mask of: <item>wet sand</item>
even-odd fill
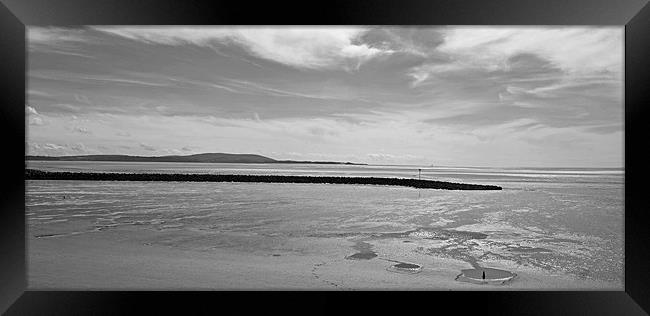
[[[431,290],[502,290],[525,289],[609,290],[619,285],[574,278],[566,275],[552,275],[533,268],[499,262],[481,262],[484,266],[516,272],[518,278],[506,284],[475,284],[456,281],[461,270],[471,268],[467,262],[428,255],[417,251],[418,242],[405,243],[399,238],[385,238],[362,242],[348,237],[305,237],[285,238],[267,245],[263,243],[264,236],[245,236],[252,239],[247,248],[228,246],[241,243],[240,239],[230,242],[223,240],[215,246],[215,240],[198,242],[182,247],[173,241],[181,240],[182,232],[171,233],[137,227],[118,227],[113,229],[63,235],[28,233],[28,289],[92,290],[137,289],[155,290],[160,289],[275,290],[353,290],[376,289]],[[408,269],[418,269],[417,273],[394,273],[390,268],[396,266]],[[361,260],[348,260],[354,252],[374,255],[367,255]],[[237,239],[243,236],[220,236],[219,239]]]

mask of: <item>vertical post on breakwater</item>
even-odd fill
[[[421,180],[421,168],[418,168],[418,180]],[[418,198],[420,198],[421,197],[419,188],[418,190]]]

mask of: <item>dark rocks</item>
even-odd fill
[[[312,183],[345,184],[384,185],[402,186],[426,189],[467,190],[500,190],[503,188],[492,185],[486,185],[455,183],[438,181],[396,178],[354,177],[296,176],[270,175],[250,175],[198,174],[165,174],[143,173],[96,173],[54,172],[25,169],[25,180],[79,180],[102,181],[171,181],[194,182],[248,182],[271,183]]]

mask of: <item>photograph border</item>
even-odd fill
[[[268,312],[332,312],[375,311],[407,313],[424,307],[432,313],[451,308],[463,313],[538,315],[563,314],[614,315],[646,315],[650,310],[650,222],[643,196],[648,159],[644,146],[647,142],[644,120],[650,100],[650,7],[647,0],[606,1],[602,0],[505,0],[495,1],[429,0],[371,1],[367,0],[303,1],[202,1],[144,0],[139,1],[57,0],[0,0],[0,81],[3,89],[0,95],[0,127],[3,133],[4,168],[0,202],[0,312],[10,315],[75,314],[116,314],[179,310],[185,313],[211,313],[224,311],[225,306]],[[138,291],[32,291],[27,288],[24,154],[26,149],[25,128],[26,47],[25,32],[27,26],[78,26],[83,25],[541,25],[600,25],[625,26],[625,291],[467,291],[395,292],[381,291],[363,292],[305,291],[252,292]]]

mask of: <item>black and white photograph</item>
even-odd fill
[[[26,263],[28,288],[42,290],[256,290],[621,291],[625,289],[624,26],[478,26],[276,26],[88,25],[84,26],[26,26],[25,167]]]

